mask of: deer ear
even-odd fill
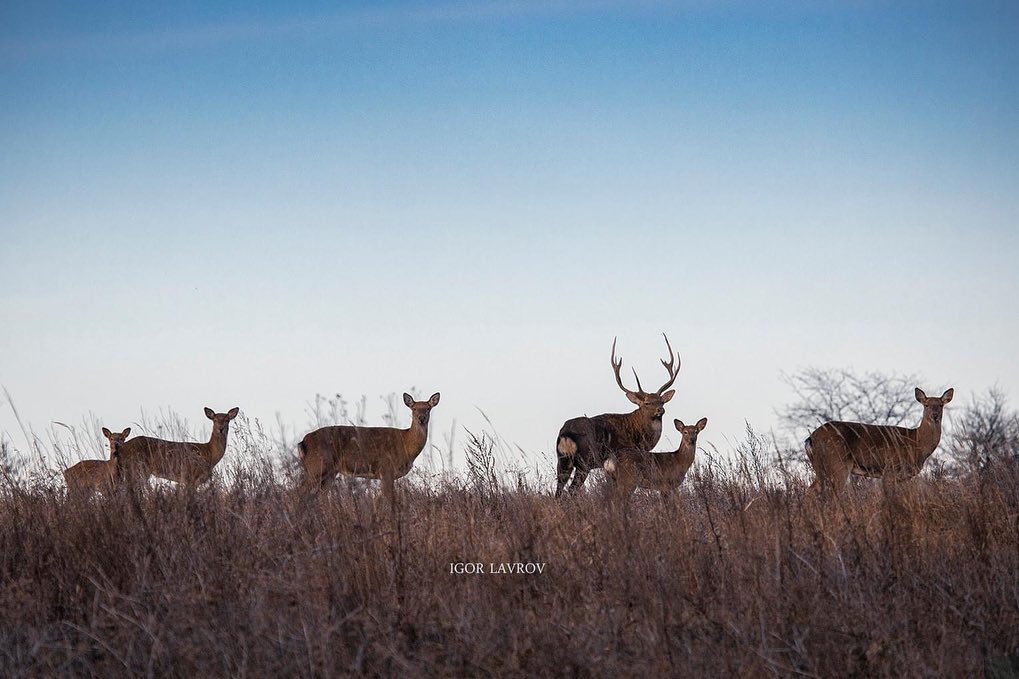
[[[625,392],[626,397],[634,404],[638,406],[642,406],[642,402],[638,396],[634,394],[629,392]]]
[[[943,404],[947,404],[953,399],[954,395],[954,388],[950,388],[944,392],[941,398]]]
[[[918,387],[915,390],[915,396],[916,400],[922,404],[926,405],[927,397],[923,390]]]
[[[675,390],[669,390],[661,395],[662,400],[663,404],[669,402],[675,394]]]
[[[104,427],[103,426],[102,431],[103,435],[107,438],[111,438],[112,437],[112,433],[108,428]]]
[[[122,436],[126,439],[129,435],[131,431],[131,427],[127,427],[122,433]]]
[[[403,396],[403,400],[404,404],[408,407],[412,407],[414,403],[414,400],[410,394],[404,392]]]
[[[685,426],[683,422],[679,419],[674,419],[674,425],[676,429],[681,431],[684,427]]]
[[[430,406],[434,407],[437,406],[440,400],[440,393],[436,392],[430,397],[428,402]]]
[[[213,410],[205,406],[204,411],[204,412],[207,418],[211,420],[214,419],[215,414]]]
[[[708,421],[706,417],[704,417],[699,420],[696,425],[699,431],[703,431],[706,426]]]
[[[227,414],[229,418],[229,419],[233,420],[232,419],[236,418],[239,413],[239,407],[235,407],[231,409],[230,409]]]

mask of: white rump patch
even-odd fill
[[[577,445],[573,440],[564,436],[559,438],[557,445],[557,451],[560,455],[573,456],[577,453]]]

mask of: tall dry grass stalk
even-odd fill
[[[492,471],[492,445],[480,437],[467,478],[404,484],[395,512],[370,489],[351,484],[320,495],[296,494],[286,473],[266,460],[232,466],[229,474],[198,490],[166,486],[86,500],[71,499],[49,484],[7,478],[0,493],[0,665],[8,675],[332,676],[352,673],[426,675],[758,675],[963,676],[1008,669],[1019,647],[1019,477],[1011,472],[959,481],[921,481],[912,492],[891,499],[869,487],[826,509],[804,505],[802,481],[770,473],[751,443],[730,463],[700,458],[682,491],[668,503],[638,493],[626,514],[610,512],[597,490],[560,503],[550,498],[550,484],[502,483]],[[542,574],[451,574],[451,563],[544,563]]]

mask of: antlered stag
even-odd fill
[[[941,397],[929,397],[917,386],[914,397],[925,407],[918,428],[909,428],[836,421],[823,423],[805,441],[806,454],[815,474],[815,478],[808,491],[815,493],[822,489],[837,493],[845,486],[850,474],[882,479],[887,483],[907,480],[919,474],[925,462],[938,446],[941,438],[944,406],[953,399],[954,389],[947,389]]]
[[[566,484],[570,481],[569,492],[574,493],[583,485],[591,470],[600,467],[612,452],[627,448],[649,451],[656,445],[661,435],[664,406],[674,395],[674,390],[665,391],[674,383],[680,367],[678,354],[674,353],[665,335],[670,360],[661,360],[669,375],[668,380],[655,392],[644,392],[634,369],[638,389],[632,392],[623,385],[620,374],[622,360],[615,357],[616,340],[613,341],[611,362],[617,384],[631,402],[638,407],[635,411],[624,414],[604,414],[592,417],[573,418],[564,423],[557,438],[557,480],[556,497],[560,496]]]

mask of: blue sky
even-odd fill
[[[424,395],[442,391],[433,436],[456,421],[478,430],[484,409],[502,435],[538,457],[568,417],[630,408],[612,379],[607,357],[613,336],[646,385],[660,378],[661,332],[668,332],[684,363],[668,418],[711,419],[703,439],[720,445],[741,435],[744,419],[765,430],[789,395],[779,375],[808,365],[921,373],[932,392],[951,385],[964,395],[995,384],[1019,399],[1019,371],[1013,358],[1019,272],[1019,9],[1012,3],[611,2],[539,3],[494,1],[485,3],[262,4],[205,2],[140,8],[137,3],[5,3],[0,11],[0,375],[25,418],[38,428],[92,412],[114,429],[137,419],[141,408],[171,407],[199,423],[204,404],[269,420],[277,413],[301,432],[314,393],[368,394],[377,418],[380,395],[417,386]],[[0,405],[0,430],[17,431],[8,405]]]

